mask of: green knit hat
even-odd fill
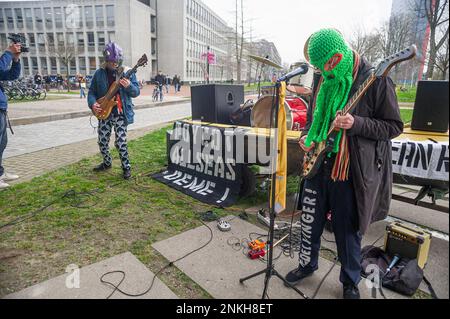
[[[311,36],[308,47],[308,54],[310,59],[310,63],[321,70],[324,76],[333,75],[339,77],[348,72],[349,68],[351,68],[353,63],[353,53],[340,32],[335,29],[322,29]],[[325,71],[324,68],[327,62],[337,53],[343,54],[343,58],[337,66],[331,71]]]
[[[353,84],[353,71],[354,59],[353,52],[344,39],[341,33],[334,29],[323,29],[311,35],[308,45],[308,52],[310,63],[322,71],[323,79],[320,89],[315,100],[316,107],[314,112],[312,124],[305,142],[305,146],[311,146],[312,142],[319,143],[327,139],[329,129],[338,111],[342,110],[347,102],[351,88]],[[337,54],[341,54],[342,58],[332,70],[326,71],[325,66],[330,59]],[[342,130],[336,138],[333,153],[338,153],[340,141],[342,136]]]

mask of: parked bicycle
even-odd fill
[[[2,84],[5,94],[9,100],[15,100],[19,101],[24,100],[42,100],[46,99],[47,94],[45,90],[37,85],[36,85],[28,80],[23,78],[16,81],[11,81],[3,82]]]

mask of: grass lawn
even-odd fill
[[[35,211],[55,201],[54,205],[18,224],[0,229],[0,297],[64,273],[67,266],[72,263],[82,267],[105,259],[127,251],[131,252],[151,270],[155,273],[169,262],[152,248],[151,244],[202,225],[196,214],[212,209],[188,197],[147,177],[138,178],[134,181],[126,182],[121,179],[118,159],[114,164],[115,168],[110,173],[95,174],[90,170],[102,160],[98,155],[74,164],[0,192],[0,226]],[[135,175],[160,171],[166,164],[165,128],[129,143],[129,149]],[[162,273],[160,277],[178,296],[186,298],[209,298],[210,296],[175,267],[171,267]],[[241,202],[241,207],[252,205],[262,200],[260,194]],[[243,210],[235,207],[232,211],[213,209],[221,216],[239,213]],[[81,194],[61,198],[69,189]],[[117,151],[112,153],[117,160]]]
[[[245,92],[257,91],[258,89],[258,83],[253,83],[249,85],[248,84],[244,84],[244,88]],[[271,82],[262,82],[261,85],[261,87],[270,86],[274,84]]]
[[[49,100],[61,100],[70,99],[69,97],[65,97],[57,96],[47,95],[45,100],[25,100],[27,99],[21,100],[8,100],[8,104],[16,104],[30,102],[44,101]]]
[[[401,90],[397,88],[397,93],[398,101],[402,103],[414,103],[416,99],[417,89],[416,87],[411,88],[407,87],[409,88],[405,91],[401,91]]]
[[[65,91],[57,92],[59,91],[51,91],[46,94],[50,95],[54,94],[63,95],[78,95],[80,94],[79,90],[71,90],[69,93],[66,89]]]
[[[404,123],[406,124],[411,123],[413,115],[413,109],[401,109],[400,111],[401,117]]]

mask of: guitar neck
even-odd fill
[[[342,115],[346,115],[350,113],[356,106],[361,99],[376,79],[376,77],[374,73],[372,73],[363,83],[358,89],[357,91],[351,98],[346,105],[342,111]],[[332,125],[330,129],[328,134],[330,135],[335,129],[335,125]]]

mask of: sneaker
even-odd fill
[[[313,272],[307,273],[305,273],[300,267],[296,269],[287,274],[285,278],[286,281],[293,286],[294,286],[300,282],[304,279],[313,275]]]
[[[94,172],[102,172],[110,169],[112,168],[111,164],[110,166],[107,166],[107,165],[103,163],[93,169]]]
[[[5,189],[9,187],[11,186],[2,180],[0,180],[0,190]]]
[[[130,179],[132,175],[131,173],[131,169],[126,169],[124,170],[123,171],[123,177],[125,180],[129,180]]]
[[[345,285],[343,289],[343,298],[346,299],[352,299],[357,300],[355,299],[360,299],[360,293],[358,287],[352,284],[350,285]]]
[[[5,172],[4,174],[0,176],[0,180],[5,181],[13,181],[19,179],[19,176],[18,175],[10,174]]]

